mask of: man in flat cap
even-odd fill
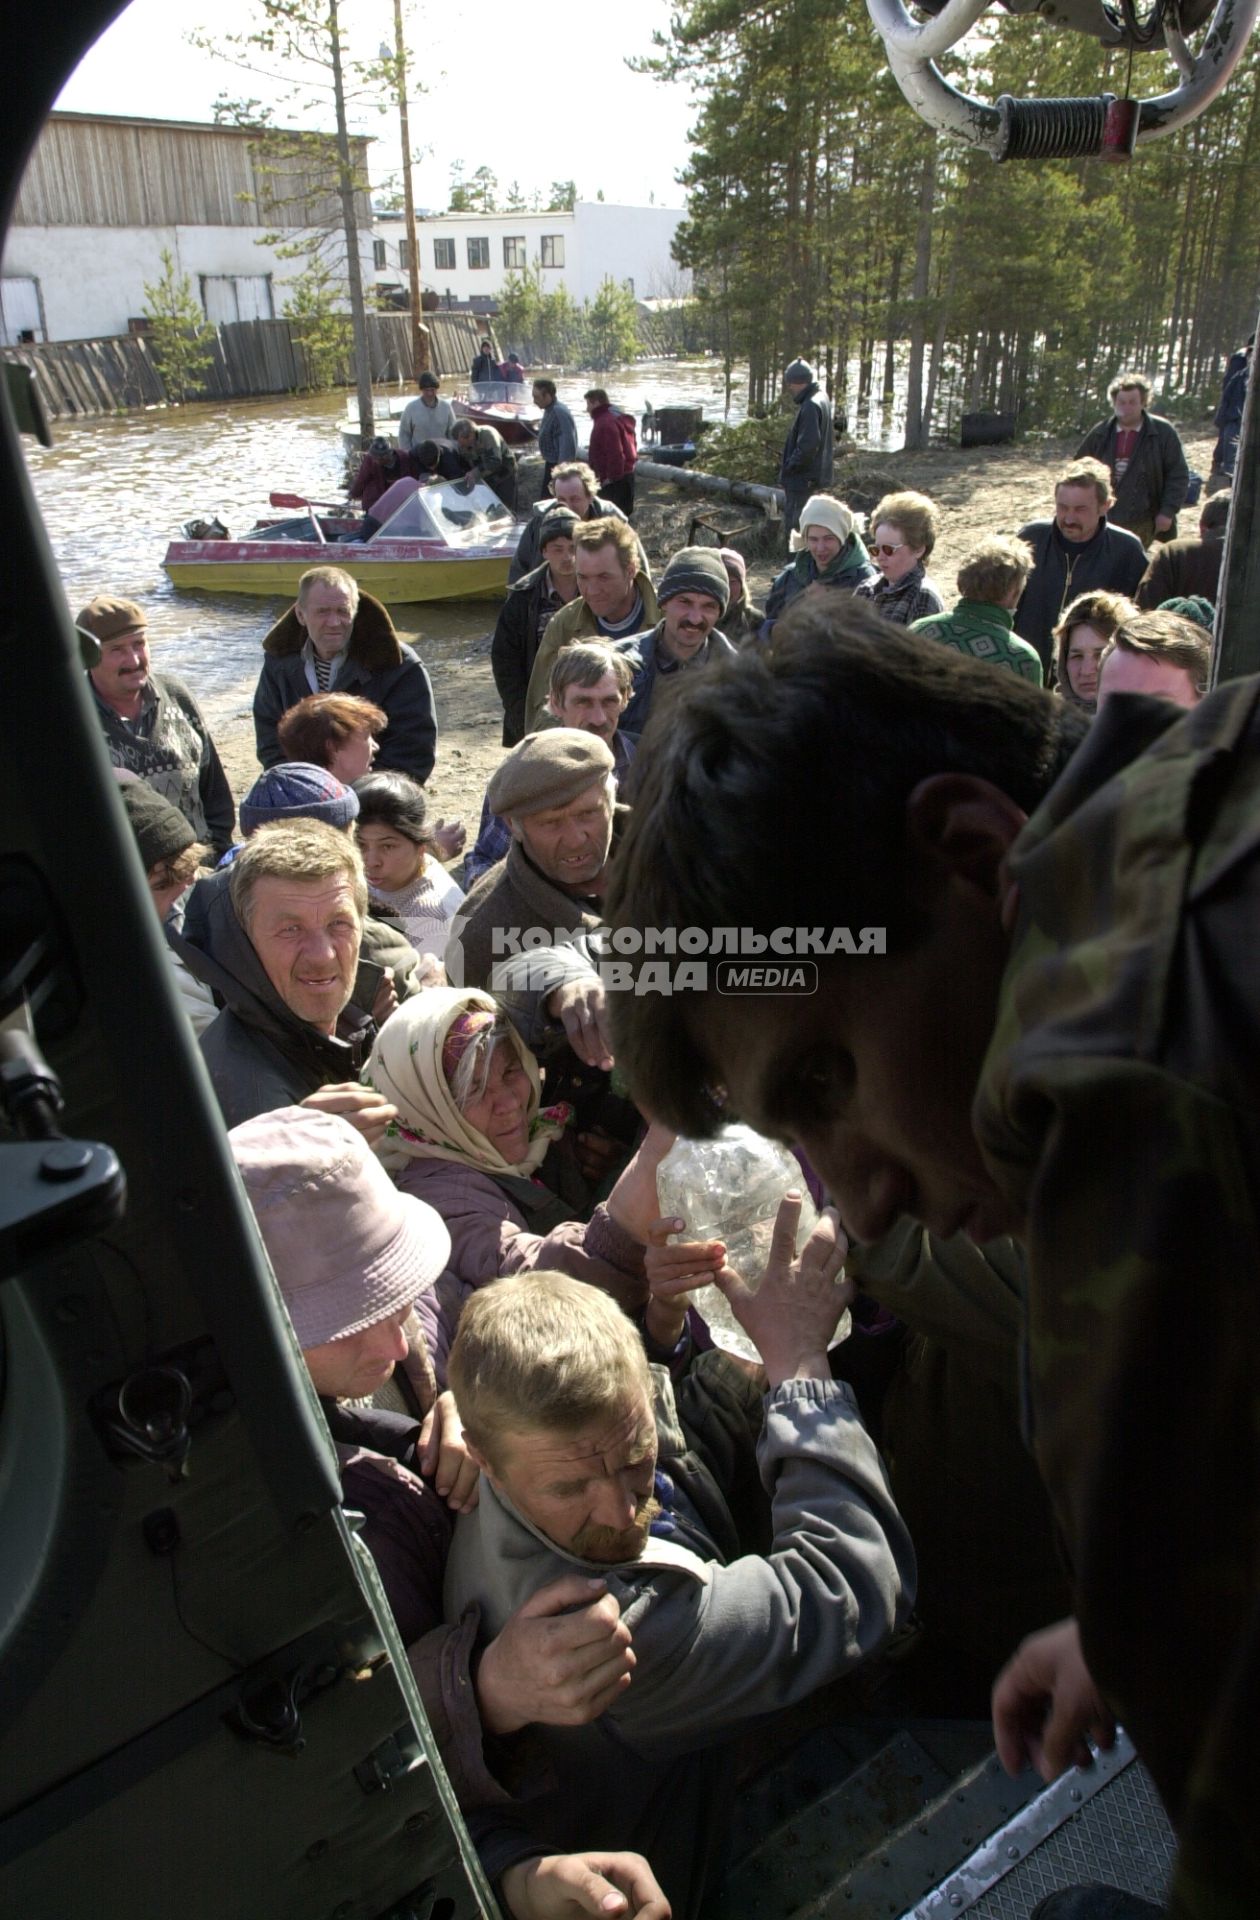
[[[621,721],[622,731],[635,738],[641,733],[654,703],[680,683],[682,673],[725,656],[732,658],[737,650],[717,628],[728,605],[730,587],[726,568],[717,548],[692,546],[681,549],[670,561],[658,585],[657,598],[663,616],[651,631],[616,643],[634,674],[631,697]]]
[[[599,926],[613,833],[614,797],[614,755],[598,735],[578,728],[558,727],[528,736],[508,754],[487,787],[490,811],[507,819],[513,840],[506,858],[484,875],[468,896],[455,919],[445,960],[451,983],[488,988],[495,960],[518,951],[525,930],[543,928],[554,939]]]
[[[176,677],[151,673],[145,613],[134,601],[100,594],[78,613],[75,625],[98,641],[100,658],[87,674],[112,764],[137,776],[184,814],[196,841],[211,846],[217,858],[231,845],[236,818],[231,790],[205,720],[191,691]]]

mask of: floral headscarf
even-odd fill
[[[490,996],[477,990],[432,987],[404,1001],[383,1025],[363,1073],[364,1080],[399,1110],[378,1152],[386,1167],[395,1172],[413,1158],[441,1159],[467,1165],[491,1175],[531,1176],[570,1116],[567,1106],[541,1108],[541,1080],[536,1058],[515,1032],[512,1040],[531,1087],[528,1110],[529,1146],[523,1161],[509,1164],[487,1138],[469,1125],[452,1097],[443,1056],[446,1050],[453,1066],[485,1022],[476,1017],[484,1013],[493,1019],[499,1011]]]

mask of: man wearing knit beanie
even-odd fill
[[[503,761],[486,790],[490,810],[508,821],[513,840],[506,858],[486,873],[470,893],[454,919],[445,965],[452,985],[489,987],[495,960],[518,950],[511,934],[542,927],[551,937],[572,935],[600,924],[599,902],[605,886],[613,836],[613,755],[599,735],[575,728],[555,727],[527,736]]]
[[[717,548],[692,546],[681,549],[670,561],[656,589],[662,618],[650,633],[617,643],[635,674],[631,697],[621,723],[623,732],[634,737],[642,732],[660,685],[677,686],[680,674],[725,656],[732,658],[736,650],[717,627],[727,608],[730,588],[726,567]]]
[[[785,490],[785,530],[790,534],[798,526],[801,509],[810,496],[832,484],[834,461],[834,427],[830,401],[815,377],[814,367],[797,357],[785,369],[784,384],[796,409],[784,443],[778,484]]]
[[[172,944],[167,929],[178,939],[182,928],[184,897],[196,879],[202,859],[211,857],[207,848],[199,844],[182,812],[139,779],[128,777],[120,788],[120,797],[143,864],[150,897],[161,924],[181,1004],[198,1036],[214,1021],[218,1010],[211,989],[192,974]]]

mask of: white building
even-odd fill
[[[340,219],[327,193],[325,170],[306,158],[277,169],[257,165],[256,135],[235,127],[59,112],[50,115],[24,175],[0,269],[0,344],[97,338],[125,333],[144,312],[144,287],[161,279],[163,250],[171,252],[178,273],[189,276],[211,323],[279,315],[302,264],[258,243],[264,233],[280,231],[282,244]],[[370,210],[366,192],[358,196],[365,280],[371,279]],[[357,171],[366,180],[366,140],[352,141]]]
[[[577,304],[594,298],[605,277],[625,285],[640,299],[690,292],[690,278],[670,259],[673,236],[684,216],[681,210],[579,201],[572,211],[444,214],[418,219],[421,289],[465,303],[495,298],[507,274],[539,268],[544,293],[564,286]],[[406,286],[408,269],[404,220],[378,214],[374,220],[374,278],[379,286]]]

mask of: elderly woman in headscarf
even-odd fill
[[[861,537],[858,517],[844,502],[829,494],[815,494],[805,503],[798,528],[790,535],[789,545],[794,557],[775,579],[766,602],[766,615],[758,636],[761,641],[769,640],[775,623],[796,596],[812,588],[827,588],[853,594],[861,585],[879,578]]]
[[[607,1196],[584,1221],[580,1211],[587,1195],[565,1130],[572,1113],[566,1106],[543,1107],[538,1063],[489,995],[473,990],[433,987],[409,1002],[384,1023],[364,1075],[398,1110],[379,1153],[402,1189],[437,1209],[452,1236],[450,1269],[419,1305],[427,1342],[440,1383],[462,1303],[470,1291],[499,1277],[531,1269],[555,1269],[600,1287],[644,1326],[652,1359],[673,1360],[675,1353],[654,1352],[645,1316],[650,1296],[643,1261],[649,1230],[657,1220],[656,1168],[674,1136],[653,1125]]]

